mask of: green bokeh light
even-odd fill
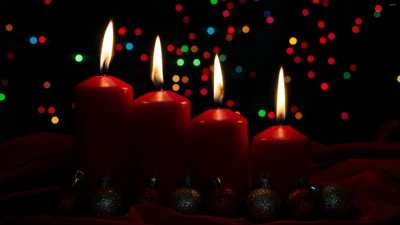
[[[381,12],[375,11],[374,13],[374,17],[377,18],[379,18],[381,16]]]
[[[77,54],[75,57],[75,61],[78,62],[82,62],[83,60],[83,56],[81,54]]]
[[[1,93],[0,94],[0,101],[4,101],[6,97],[5,94]]]
[[[198,66],[202,63],[201,62],[199,59],[194,59],[193,61],[193,65],[197,67]]]
[[[261,117],[265,117],[266,115],[266,111],[262,109],[258,111],[258,116]]]
[[[351,76],[352,75],[348,72],[345,72],[343,75],[343,76],[345,79],[349,79]]]
[[[178,67],[179,66],[183,66],[184,64],[184,60],[182,59],[178,59],[177,62]]]
[[[226,60],[226,56],[223,54],[221,54],[220,57],[219,57],[221,62],[225,62]]]
[[[181,48],[182,52],[186,53],[187,51],[188,53],[189,47],[187,45],[183,45]]]
[[[216,5],[218,2],[218,0],[210,0],[210,2],[212,5]]]

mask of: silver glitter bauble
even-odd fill
[[[329,219],[340,219],[345,217],[349,215],[351,210],[352,202],[350,197],[350,193],[343,187],[335,184],[330,184],[332,185],[327,185],[322,188],[319,194],[320,205],[323,217]]]
[[[182,214],[191,215],[199,214],[201,210],[202,206],[202,198],[199,192],[191,186],[192,181],[189,174],[186,177],[185,182],[183,187],[177,189],[171,193],[169,200],[169,206]]]
[[[108,176],[103,178],[101,182],[100,187],[94,190],[91,194],[89,198],[88,207],[89,214],[93,216],[100,217],[107,217],[114,216],[122,214],[124,209],[121,196],[115,189],[109,186],[110,185]]]
[[[263,173],[260,180],[260,188],[256,189],[249,194],[246,199],[246,203],[248,214],[249,219],[256,223],[262,223],[275,220],[279,217],[281,209],[281,201],[278,195],[275,191],[271,190],[267,178]]]

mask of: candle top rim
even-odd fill
[[[170,103],[185,104],[189,104],[190,102],[187,98],[171,91],[167,90],[161,90],[159,91],[155,91],[149,92],[141,96],[136,98],[134,101],[136,103],[149,103],[149,102],[153,103],[157,102],[158,103]]]
[[[216,109],[210,109],[198,115],[192,119],[193,124],[194,123],[204,123],[205,120],[209,118],[214,118],[214,120],[212,121],[219,122],[223,122],[233,120],[243,123],[247,123],[247,119],[243,116],[227,108],[218,108]]]
[[[303,134],[292,127],[288,125],[274,125],[262,131],[256,135],[255,135],[253,140],[272,141],[287,141],[285,140],[292,141],[301,141],[301,142],[306,140],[309,141],[308,137]]]
[[[111,89],[116,87],[120,87],[123,89],[134,89],[131,85],[116,77],[108,75],[107,76],[101,75],[95,75],[81,82],[77,85],[78,88],[89,89],[98,89],[102,88],[107,89]]]

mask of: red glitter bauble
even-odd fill
[[[288,195],[287,200],[287,207],[288,211],[293,218],[299,220],[309,220],[317,218],[317,196],[316,192],[312,189],[303,175],[302,175],[298,182],[297,188]]]
[[[157,180],[155,174],[154,175],[150,180],[150,183],[148,187],[146,187],[142,188],[137,191],[136,202],[136,203],[141,204],[160,204],[161,202],[160,194],[156,188]]]
[[[211,192],[208,204],[208,212],[210,215],[222,217],[236,217],[240,207],[240,200],[237,192],[232,189],[228,187],[222,186],[220,179],[217,177],[211,177],[212,186],[215,188]]]
[[[82,207],[83,195],[81,191],[82,181],[83,176],[84,174],[83,172],[78,170],[75,175],[72,185],[69,185],[62,188],[56,201],[55,213],[56,215],[65,216],[73,216],[78,215],[82,213]]]

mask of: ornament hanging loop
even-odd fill
[[[79,185],[79,184],[82,180],[84,176],[84,172],[79,170],[77,170],[75,174],[74,179],[72,185],[72,187],[76,187],[75,186]]]

